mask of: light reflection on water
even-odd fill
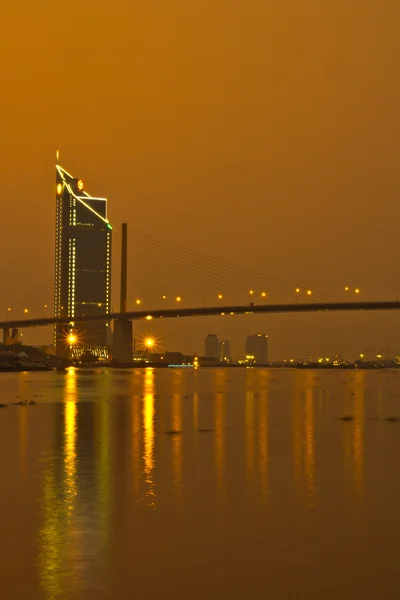
[[[36,407],[11,407],[0,414],[0,466],[8,483],[0,497],[0,526],[8,527],[5,507],[20,493],[30,509],[30,519],[23,527],[18,519],[13,520],[13,537],[25,541],[18,546],[16,560],[26,544],[32,548],[30,562],[36,566],[35,574],[16,581],[5,597],[100,599],[146,594],[148,598],[158,597],[174,578],[182,577],[187,583],[173,594],[175,598],[204,597],[205,587],[190,588],[201,575],[216,590],[208,596],[254,597],[269,590],[273,597],[294,597],[300,578],[306,587],[315,578],[319,584],[307,588],[309,598],[353,597],[363,585],[351,588],[359,572],[379,573],[381,597],[400,583],[392,556],[400,531],[397,506],[400,500],[400,475],[396,460],[400,449],[400,423],[383,421],[384,417],[400,417],[400,387],[394,374],[354,372],[328,374],[310,371],[226,370],[172,371],[148,369],[141,371],[90,371],[70,369],[64,374],[44,374],[31,381],[14,376],[5,379],[10,398],[20,388],[42,396]],[[7,582],[7,545],[4,537],[0,542],[0,575]],[[337,588],[330,581],[332,570],[340,573]],[[366,598],[375,588],[371,579],[363,590]],[[217,566],[224,555],[228,576]],[[329,570],[323,557],[329,539]],[[293,575],[293,583],[281,575],[287,568]],[[346,579],[347,564],[353,564],[353,574]],[[265,579],[265,565],[270,565],[269,579]],[[375,540],[373,549],[367,545],[371,535]],[[284,584],[287,596],[277,594]],[[345,582],[350,595],[342,595]]]
[[[148,367],[145,371],[144,384],[143,416],[144,456],[144,465],[143,472],[145,481],[147,488],[145,495],[148,500],[150,506],[156,508],[155,496],[156,497],[154,480],[153,475],[153,471],[155,467],[154,449],[155,441],[154,423],[155,411],[154,386],[154,369]]]

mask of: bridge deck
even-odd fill
[[[179,307],[171,309],[130,311],[125,313],[111,313],[104,315],[74,317],[74,319],[49,317],[32,319],[20,319],[0,321],[0,329],[48,326],[62,324],[86,322],[103,322],[123,318],[131,320],[141,320],[147,317],[158,318],[174,318],[227,315],[269,313],[284,313],[342,311],[399,310],[400,305],[398,301],[365,301],[363,302],[335,302],[313,303],[275,304],[229,306],[195,307],[187,308]]]

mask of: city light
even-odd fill
[[[148,315],[144,318],[146,318],[146,320],[151,320],[154,318],[150,315]]]
[[[136,299],[136,305],[140,305],[141,304],[141,300],[140,299]]]
[[[154,332],[149,332],[145,332],[141,335],[139,340],[141,349],[147,352],[151,351],[154,352],[160,352],[160,346],[159,339]]]
[[[144,343],[147,349],[150,349],[154,347],[155,346],[155,342],[154,338],[150,337],[146,337],[148,338],[145,338]]]
[[[70,333],[67,338],[68,342],[71,346],[75,344],[77,341],[77,336],[75,334],[71,333]]]

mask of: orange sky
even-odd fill
[[[399,177],[400,7],[398,0],[283,0],[276,2],[268,0],[202,0],[138,3],[131,1],[12,2],[0,9],[1,95],[0,175],[2,180],[1,205],[3,218],[0,271],[2,316],[8,303],[52,276],[54,236],[54,150],[59,147],[63,166],[86,181],[89,192],[110,198],[110,218],[116,228],[124,217],[139,230],[292,281],[300,281],[337,296],[346,284],[361,286],[365,298],[384,297],[392,299],[400,285],[398,270]],[[327,334],[322,341],[318,317],[279,317],[237,323],[237,331],[224,330],[218,321],[190,323],[164,332],[168,344],[200,347],[204,332],[211,330],[231,337],[238,345],[246,331],[268,330],[276,355],[291,353],[292,346],[305,351],[354,349],[353,322],[361,343],[396,343],[397,316],[324,316]]]

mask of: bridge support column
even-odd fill
[[[133,345],[132,322],[123,316],[114,322],[113,348],[112,350],[112,360],[121,363],[132,363],[133,355]],[[127,300],[127,223],[122,223],[121,248],[121,279],[120,302],[120,311],[122,316],[126,312]]]
[[[19,342],[19,331],[17,328],[13,328],[10,335],[10,329],[4,326],[3,331],[3,344],[7,346],[20,343]]]
[[[114,322],[113,342],[112,353],[112,360],[121,363],[132,363],[133,355],[133,343],[132,322],[124,317],[115,321]]]

